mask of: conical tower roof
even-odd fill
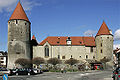
[[[20,2],[21,1],[19,1],[14,11],[9,20],[18,19],[20,19],[24,20],[29,21],[29,20]]]
[[[103,35],[111,35],[111,34],[105,22],[103,20],[103,22],[96,36]]]
[[[35,36],[33,34],[32,39],[36,40]]]

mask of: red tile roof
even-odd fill
[[[32,39],[36,40],[35,36],[33,34]]]
[[[103,35],[111,35],[111,33],[110,33],[108,28],[105,22],[103,20],[103,23],[100,28],[96,36]]]
[[[95,38],[93,37],[70,37],[70,38],[72,42],[71,46],[72,45],[80,45],[91,46],[95,46]],[[56,37],[58,36],[55,37],[51,36],[53,37],[48,37],[42,41],[39,45],[41,45],[41,46],[45,44],[47,42],[51,45],[67,45],[66,39],[67,41],[68,37]]]
[[[14,11],[9,20],[17,19],[21,19],[24,20],[29,21],[29,20],[22,6],[20,2],[19,1]]]
[[[87,46],[95,46],[95,38],[93,37],[83,37],[83,41],[86,47]]]

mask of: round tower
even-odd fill
[[[22,6],[19,1],[13,13],[8,22],[8,68],[12,68],[17,66],[15,66],[15,61],[20,58],[32,59],[31,58],[30,44],[31,34],[30,27],[31,23],[29,21],[29,19],[28,19]]]
[[[101,60],[99,59],[107,58],[108,59],[112,59],[113,53],[113,36],[109,29],[108,28],[104,21],[103,22],[103,23],[100,28],[96,36],[95,36],[96,50],[97,51],[96,54],[96,58],[99,62]]]

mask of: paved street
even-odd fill
[[[92,71],[88,71],[86,72],[76,72],[72,73],[74,72],[62,73],[64,74],[60,73],[57,73],[49,72],[41,74],[28,76],[11,76],[10,75],[9,80],[112,80],[111,75],[112,77],[112,71],[94,71],[90,72]],[[1,78],[0,80],[2,80]]]

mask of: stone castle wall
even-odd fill
[[[30,42],[31,36],[30,38],[31,34],[30,27],[30,23],[24,20],[12,20],[8,21],[8,68],[12,68],[15,67],[14,62],[17,60],[15,59],[22,58],[26,58],[30,59],[31,55],[30,54]]]
[[[62,60],[66,60],[71,58],[71,57],[79,60],[84,59],[86,59],[86,55],[88,55],[88,59],[93,59],[93,56],[95,56],[96,49],[94,46],[93,51],[94,52],[90,52],[90,48],[92,47],[78,46],[52,46],[47,42],[42,46],[34,46],[33,49],[33,58],[37,57],[41,57],[45,59],[46,60],[48,60],[50,58],[54,58],[54,57],[58,58],[58,55],[60,55],[60,59]],[[45,57],[45,49],[44,49],[47,44],[49,47],[49,57]],[[61,58],[64,56],[65,56],[65,59]]]
[[[99,35],[101,36],[96,36],[95,40],[96,44],[96,52],[97,50],[96,55],[96,59],[99,60],[105,57],[110,58],[112,59],[113,53],[113,36],[111,35]],[[102,50],[102,51],[101,52],[101,50]]]

